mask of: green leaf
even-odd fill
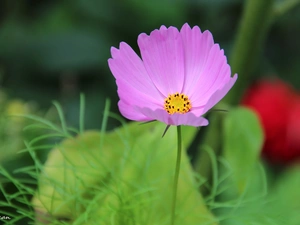
[[[232,176],[234,185],[238,195],[240,195],[250,188],[253,183],[253,174],[258,173],[257,170],[259,159],[259,157],[263,143],[263,132],[259,120],[254,112],[245,108],[240,107],[233,109],[229,112],[224,121],[224,145],[223,147],[225,160],[228,162],[229,166],[232,171]]]
[[[299,224],[300,218],[299,209],[300,211],[300,201],[299,203],[300,195],[299,189],[300,185],[300,166],[299,164],[289,168],[282,174],[272,188],[270,192],[270,196],[271,202],[270,206],[277,215],[284,222],[281,224],[294,225]]]
[[[171,127],[163,138],[161,137],[166,125],[161,123],[154,122],[148,124],[132,123],[108,133],[102,133],[94,131],[85,132],[78,137],[66,140],[50,153],[39,181],[39,188],[33,200],[37,216],[41,221],[43,217],[67,218],[74,224],[146,224],[156,225],[169,224],[170,220],[173,181],[174,177],[176,154],[176,127]],[[181,168],[179,179],[177,206],[176,224],[192,225],[197,224],[214,224],[215,219],[206,207],[204,201],[199,193],[187,155],[184,153],[182,157]],[[195,135],[196,129],[192,127],[183,127],[183,150],[187,147]]]

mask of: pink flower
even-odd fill
[[[119,49],[112,47],[111,50],[112,57],[108,61],[109,66],[118,86],[118,93],[120,100],[118,104],[121,114],[128,119],[138,121],[146,121],[157,120],[165,123],[168,125],[180,125],[203,126],[208,125],[208,121],[202,116],[225,96],[237,79],[237,73],[231,78],[231,70],[223,50],[221,50],[218,44],[215,44],[211,33],[208,31],[201,32],[200,28],[196,26],[191,29],[188,24],[184,24],[179,33],[178,28],[161,26],[159,30],[153,30],[149,36],[143,33],[138,36],[138,43],[141,54],[141,59],[127,43],[121,41]]]

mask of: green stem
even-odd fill
[[[264,41],[271,22],[274,4],[274,0],[247,0],[244,9],[243,17],[242,17],[238,33],[236,39],[235,44],[231,53],[230,62],[232,73],[239,73],[239,78],[233,88],[226,97],[228,103],[238,103],[241,95],[247,86],[257,67],[258,63],[260,59],[259,55],[260,55],[262,49],[262,45]]]
[[[79,131],[81,135],[84,131],[84,126],[85,110],[85,98],[84,94],[81,93],[80,96],[80,107],[79,122]]]
[[[177,198],[178,181],[179,177],[181,159],[182,145],[181,130],[181,126],[177,126],[177,154],[176,163],[174,180],[173,193],[172,205],[171,214],[171,225],[174,225],[175,221],[176,202]]]

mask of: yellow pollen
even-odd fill
[[[189,112],[192,106],[191,107],[191,103],[187,96],[183,94],[179,94],[177,91],[176,93],[168,96],[164,101],[164,109],[170,114],[178,113],[183,114]]]

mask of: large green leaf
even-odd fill
[[[299,201],[300,197],[299,193],[300,181],[300,169],[299,165],[292,167],[288,169],[280,175],[278,180],[267,188],[267,179],[264,167],[260,163],[259,157],[263,141],[263,135],[258,118],[253,112],[248,109],[239,107],[230,111],[224,121],[224,155],[225,161],[222,161],[225,166],[221,169],[221,178],[227,168],[227,177],[222,183],[222,188],[221,197],[218,202],[213,205],[216,209],[215,211],[224,225],[244,225],[248,224],[267,225],[294,225],[299,224],[300,218],[299,214],[300,206]]]
[[[234,186],[234,192],[237,192],[238,195],[244,194],[247,189],[249,190],[254,183],[255,176],[252,175],[257,174],[257,170],[259,163],[259,158],[263,142],[263,132],[259,120],[254,112],[245,108],[239,107],[234,109],[229,112],[224,121],[224,142],[223,151],[225,159],[228,163],[230,169],[232,173],[232,178]]]
[[[156,225],[169,224],[170,220],[172,193],[176,156],[176,127],[171,127],[165,136],[161,137],[165,128],[165,124],[155,123],[140,125],[135,122],[109,133],[102,134],[98,132],[87,132],[75,138],[66,140],[50,153],[39,182],[39,188],[33,200],[38,219],[43,220],[43,216],[49,217],[50,215],[56,218],[67,218],[75,224],[143,224]],[[189,161],[185,153],[183,152],[178,191],[176,224],[192,225],[197,224],[214,224],[214,218],[207,209],[195,183]],[[183,127],[183,146],[185,150],[194,136],[196,129],[191,127]]]
[[[299,215],[300,207],[300,190],[299,192],[300,184],[300,164],[294,166],[287,169],[279,178],[272,188],[270,192],[270,207],[277,216],[282,222],[281,224],[294,225],[298,225],[300,220],[300,213]]]

